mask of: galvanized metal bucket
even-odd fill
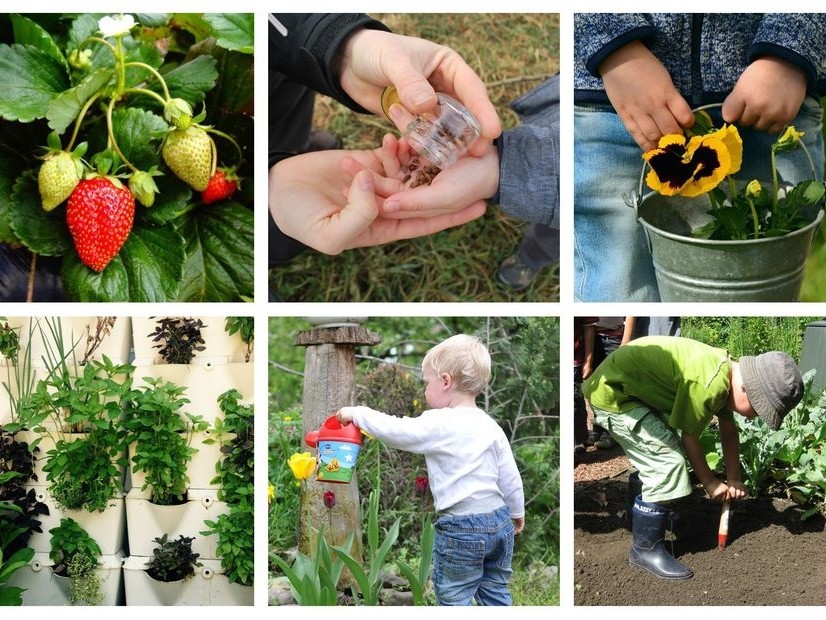
[[[638,219],[645,229],[655,269],[661,300],[667,302],[723,302],[798,301],[806,265],[814,235],[824,216],[823,210],[817,210],[810,224],[785,236],[752,240],[716,241],[685,236],[689,226],[675,202],[696,201],[700,199],[678,199],[653,194],[643,199],[638,209]]]
[[[637,219],[644,227],[653,261],[661,299],[666,302],[731,302],[798,301],[807,261],[814,236],[824,216],[822,205],[803,214],[811,222],[806,226],[785,236],[750,240],[719,241],[692,237],[690,233],[710,219],[706,212],[712,207],[707,195],[689,198],[651,193],[643,197],[644,178],[647,164],[643,164],[638,194],[628,202],[636,211]],[[817,177],[809,157],[813,178]]]

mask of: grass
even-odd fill
[[[801,301],[826,301],[826,266],[826,226],[821,224],[820,228],[815,238],[811,255],[807,265],[801,295]],[[826,118],[824,120],[822,132],[826,140]],[[821,99],[821,106],[826,106],[826,96]]]
[[[496,270],[502,260],[516,251],[527,224],[505,216],[498,208],[492,206],[483,217],[466,225],[423,238],[401,241],[382,246],[352,250],[337,256],[328,256],[309,251],[284,266],[270,270],[270,287],[282,299],[291,301],[388,302],[403,301],[410,302],[465,301],[470,302],[559,301],[558,265],[546,267],[527,291],[516,294],[497,281]],[[559,25],[558,15],[538,14],[375,14],[377,18],[399,34],[422,37],[451,47],[461,54],[487,84],[491,100],[497,109],[505,129],[515,126],[520,121],[509,106],[512,101],[558,71]],[[385,132],[394,130],[389,123],[377,117],[357,114],[329,98],[318,96],[313,126],[327,128],[341,137],[345,148],[376,148]]]

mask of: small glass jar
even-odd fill
[[[446,94],[436,93],[438,104],[434,110],[425,114],[415,116],[403,133],[413,150],[429,163],[443,169],[453,164],[465,153],[481,134],[480,124],[465,106]],[[387,116],[390,105],[400,102],[394,87],[390,87],[382,94],[382,108]]]

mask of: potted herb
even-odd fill
[[[228,335],[238,334],[244,344],[244,350],[245,362],[249,362],[251,358],[253,350],[254,334],[254,317],[248,316],[242,316],[240,317],[227,317],[225,320],[225,330]]]
[[[191,445],[193,433],[206,431],[207,425],[199,416],[181,413],[181,409],[188,401],[183,395],[185,389],[162,379],[146,378],[143,386],[130,392],[126,404],[123,424],[128,433],[134,484],[136,474],[144,474],[141,491],[150,490],[151,502],[162,505],[180,504],[185,501],[189,480],[187,465],[197,451]]]
[[[808,158],[800,133],[790,126],[772,145],[769,154],[771,179],[736,181],[744,156],[738,129],[733,126],[713,127],[707,113],[700,109],[695,115],[696,123],[687,136],[667,134],[656,147],[642,155],[650,171],[643,178],[654,192],[642,199],[642,176],[638,200],[633,204],[649,238],[662,301],[795,301],[799,299],[804,269],[814,235],[823,217],[822,206],[826,188],[812,166],[812,178],[790,186],[782,186],[778,175],[776,158],[801,147]]]
[[[19,508],[11,503],[0,501],[0,606],[20,606],[23,602],[22,594],[27,589],[12,583],[16,573],[28,565],[34,556],[34,550],[19,544],[19,540],[26,532],[26,528],[16,525],[14,515],[19,512]],[[4,479],[4,474],[0,474],[0,485]]]
[[[72,519],[63,518],[58,527],[51,529],[51,549],[50,558],[54,562],[53,571],[56,576],[69,578],[69,599],[72,604],[99,605],[104,597],[101,587],[101,577],[98,570],[101,553],[100,547],[90,535]]]
[[[34,471],[35,457],[27,442],[18,440],[15,435],[7,432],[0,427],[0,503],[4,508],[0,513],[0,520],[6,527],[19,528],[12,542],[8,539],[5,551],[7,556],[27,546],[30,538],[35,531],[42,533],[40,515],[49,515],[49,509],[43,502],[39,501],[35,490],[26,486],[31,482],[37,482],[37,476]]]
[[[191,577],[195,574],[195,569],[203,566],[198,560],[199,554],[192,551],[192,543],[194,538],[181,535],[175,540],[169,540],[165,533],[162,537],[155,538],[153,542],[157,543],[147,567],[146,572],[153,579],[169,583],[184,580]]]
[[[199,319],[176,317],[168,317],[157,320],[157,325],[154,331],[148,335],[156,344],[152,346],[157,349],[167,364],[190,364],[196,353],[205,350],[204,341],[201,334],[201,329],[207,326]]]

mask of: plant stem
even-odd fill
[[[69,143],[66,149],[69,152],[73,151],[72,150],[76,139],[83,119],[91,106],[95,101],[101,97],[102,93],[99,91],[89,98],[82,108],[75,120],[75,123],[72,135]]]
[[[119,97],[118,95],[114,95],[110,100],[106,113],[107,129],[109,141],[112,147],[116,152],[126,166],[134,172],[138,172],[139,171],[125,156],[122,152],[117,143],[114,136],[112,120],[112,112],[115,104]]]
[[[128,88],[123,91],[123,94],[132,94],[145,95],[153,97],[159,101],[162,105],[166,105],[166,101],[158,94],[153,91],[147,89],[141,88]]]
[[[774,221],[774,216],[778,203],[778,177],[776,165],[776,150],[774,146],[771,147],[771,156],[772,180],[773,184],[772,203],[771,216]]]
[[[235,140],[229,135],[219,130],[215,129],[211,127],[204,127],[205,131],[219,136],[227,140],[232,143],[236,150],[238,155],[238,166],[242,162],[243,158],[242,150]]]
[[[133,66],[142,68],[150,72],[160,83],[164,93],[163,102],[166,103],[170,98],[170,94],[166,83],[164,79],[158,71],[149,65],[142,62],[135,61],[126,63],[124,66]]]
[[[748,201],[752,216],[753,225],[754,229],[754,236],[753,234],[754,239],[759,239],[759,223],[757,213],[752,199],[748,197]]]

